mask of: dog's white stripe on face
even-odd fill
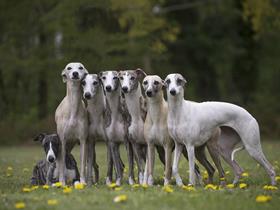
[[[49,159],[50,158],[52,157],[52,159],[53,157],[55,161],[56,157],[52,148],[52,143],[50,142],[49,150],[47,154],[47,161],[50,162]]]

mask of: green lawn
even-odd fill
[[[250,176],[243,181],[248,184],[248,189],[226,189],[214,191],[212,190],[206,190],[202,187],[196,187],[196,191],[192,192],[186,191],[173,185],[174,192],[170,193],[165,192],[162,188],[162,182],[163,168],[157,159],[155,172],[156,182],[156,186],[145,189],[141,187],[135,189],[125,183],[119,191],[115,191],[104,185],[104,180],[106,168],[106,152],[103,144],[97,144],[97,156],[101,174],[100,173],[101,180],[97,185],[83,190],[74,190],[69,194],[64,194],[60,188],[51,188],[47,190],[40,188],[30,192],[22,192],[23,187],[28,186],[32,171],[32,168],[36,161],[43,157],[43,150],[39,147],[0,147],[0,209],[13,209],[16,202],[24,202],[26,205],[25,209],[31,210],[58,209],[80,209],[84,210],[89,209],[102,209],[106,210],[113,209],[127,209],[132,210],[143,209],[147,210],[194,209],[205,209],[209,210],[216,209],[242,209],[246,210],[267,209],[279,209],[280,203],[280,189],[272,192],[263,190],[263,186],[269,183],[269,179],[262,168],[258,166],[256,162],[249,157],[245,151],[240,152],[236,155],[239,162]],[[263,142],[263,147],[266,155],[276,168],[277,173],[279,176],[280,158],[280,142],[272,141]],[[188,166],[186,161],[182,158],[180,164],[180,172],[183,177],[185,183],[187,183],[187,172]],[[272,200],[267,203],[256,203],[255,198],[261,194],[267,194],[272,196]],[[127,201],[120,203],[113,203],[114,196],[123,195],[127,195]],[[224,167],[231,172],[227,176],[227,183],[232,181],[232,173],[225,163]],[[58,204],[51,206],[47,204],[48,199],[56,199]],[[74,154],[78,158],[78,148],[75,148]],[[122,149],[123,160],[127,162],[126,157]],[[215,181],[217,185],[217,174],[215,174]],[[7,168],[12,166],[12,171]]]

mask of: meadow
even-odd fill
[[[188,190],[175,186],[174,180],[168,190],[162,186],[163,168],[157,157],[155,171],[156,183],[154,187],[130,186],[125,183],[119,188],[110,188],[104,184],[106,168],[106,150],[104,144],[97,144],[97,159],[100,170],[100,179],[99,183],[91,187],[87,187],[83,189],[73,189],[66,191],[62,188],[52,187],[45,189],[41,187],[30,189],[29,183],[33,167],[36,162],[44,157],[43,151],[41,147],[29,146],[0,147],[0,209],[16,209],[15,203],[21,203],[17,207],[30,210],[39,210],[52,209],[57,210],[64,209],[73,210],[80,209],[84,210],[91,209],[123,209],[136,210],[140,209],[151,210],[159,209],[161,210],[184,209],[205,209],[209,210],[220,209],[225,209],[229,210],[234,209],[246,210],[251,209],[279,209],[280,203],[280,190],[266,190],[262,188],[269,183],[269,179],[264,170],[248,155],[246,151],[239,152],[236,157],[241,166],[245,169],[246,175],[241,182],[247,184],[242,190],[238,185],[234,188],[205,189],[205,186],[198,186],[193,190]],[[262,146],[267,157],[275,167],[278,177],[280,173],[280,141],[263,141]],[[186,160],[182,157],[180,163],[180,173],[183,177],[184,183],[187,183],[188,175],[188,166]],[[232,170],[223,162],[227,174],[226,178],[228,185],[233,179]],[[271,200],[263,203],[256,202],[257,195],[266,195],[271,196]],[[114,198],[121,195],[125,195],[125,201],[121,202],[114,202]],[[78,147],[76,147],[73,152],[79,163]],[[127,167],[126,156],[122,147],[122,157]],[[215,184],[218,184],[218,176],[215,172]],[[30,192],[22,192],[25,187],[32,190],[24,190]],[[200,166],[203,175],[205,170]],[[280,188],[279,181],[277,187]],[[125,179],[128,177],[126,172]]]

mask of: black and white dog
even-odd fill
[[[40,141],[44,149],[46,155],[46,159],[41,160],[34,166],[31,181],[31,185],[46,185],[44,184],[50,185],[58,181],[58,165],[56,161],[58,156],[60,153],[60,143],[59,138],[57,134],[49,134],[49,135],[41,133],[33,139],[36,141]],[[71,153],[66,153],[66,176],[68,181],[73,183],[80,180],[80,175],[77,167],[77,163],[74,157]]]

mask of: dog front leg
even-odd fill
[[[125,145],[126,145],[127,154],[129,166],[129,174],[128,181],[129,185],[133,185],[135,183],[134,176],[134,164],[133,151],[132,144],[129,142],[127,140]]]
[[[59,163],[59,182],[61,182],[64,187],[66,184],[65,177],[66,179],[65,175],[66,163],[66,142],[65,138],[62,142],[61,140],[61,152],[60,161],[58,161]]]
[[[82,140],[81,142],[80,149],[80,154],[81,170],[80,181],[82,184],[86,184],[85,174],[86,158],[86,140]]]
[[[107,170],[106,185],[110,185],[112,183],[113,167],[113,161],[111,149],[111,145],[108,141],[106,144],[107,148]]]
[[[164,184],[165,186],[169,184],[171,179],[172,171],[171,167],[172,157],[172,145],[165,145],[164,149],[165,151],[165,173]]]
[[[195,155],[194,146],[186,146],[188,154],[189,164],[189,184],[194,186],[196,182],[195,181]]]
[[[54,164],[50,164],[50,165],[47,172],[46,183],[47,185],[51,185],[53,180],[55,167]]]
[[[95,176],[94,183],[97,183],[99,180],[99,167],[96,161],[96,152],[95,147],[95,143],[94,141],[92,146],[93,152],[93,164],[94,172]]]
[[[93,144],[92,139],[88,139],[88,147],[87,162],[87,183],[90,187],[93,183],[93,176],[92,172],[93,160]]]
[[[153,172],[154,168],[155,154],[155,147],[153,143],[151,142],[149,142],[148,145],[148,177],[147,184],[151,186],[153,185]]]
[[[173,163],[172,170],[173,176],[174,176],[176,180],[176,184],[179,186],[182,186],[183,184],[182,180],[178,172],[178,166],[179,162],[183,147],[182,145],[175,142],[175,149]]]

